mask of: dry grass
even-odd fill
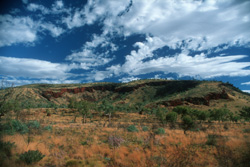
[[[147,123],[155,120],[152,118],[145,119],[146,116],[132,113],[128,114],[118,113],[119,116],[115,117],[112,121],[112,125],[108,126],[108,118],[94,117],[91,122],[90,118],[87,124],[82,124],[79,116],[76,123],[72,123],[73,115],[69,113],[62,114],[60,110],[59,111],[48,118],[44,112],[32,111],[30,115],[26,115],[26,120],[36,120],[40,121],[42,127],[49,125],[53,127],[53,131],[46,131],[44,130],[40,133],[35,133],[29,136],[27,134],[21,135],[19,134],[2,136],[4,141],[15,142],[15,147],[12,149],[13,155],[22,153],[28,150],[38,150],[46,156],[35,166],[104,166],[139,167],[170,166],[176,167],[191,166],[205,166],[209,167],[220,166],[247,166],[250,162],[250,133],[244,133],[242,129],[250,129],[250,123],[227,123],[228,130],[224,129],[224,124],[214,123],[214,125],[205,132],[202,131],[196,132],[189,131],[187,135],[184,135],[183,131],[177,127],[177,129],[164,128],[166,133],[162,135],[154,135],[152,128],[152,123]],[[117,135],[125,140],[117,149],[109,145],[108,138],[111,135]],[[4,162],[5,166],[26,166],[20,163],[17,156],[13,156]],[[215,145],[206,145],[208,134],[217,136]],[[139,132],[127,132],[126,127],[133,123],[139,130]],[[149,131],[145,132],[141,130],[142,125],[149,127]]]

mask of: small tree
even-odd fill
[[[186,134],[186,131],[191,129],[195,127],[195,122],[192,118],[191,116],[187,115],[186,115],[182,117],[182,127],[184,131],[184,134]]]
[[[246,107],[246,106],[242,108],[239,112],[240,112],[239,115],[245,119],[247,121],[249,121],[250,119],[250,107]]]
[[[196,110],[196,116],[199,121],[206,121],[209,117],[209,112],[208,111],[204,111]]]
[[[228,120],[230,115],[230,111],[226,108],[222,108],[218,109],[215,109],[211,111],[210,115],[210,119],[213,120],[217,121],[221,122],[219,121],[224,121]]]
[[[75,112],[74,118],[74,122],[76,122],[76,118],[78,117],[78,112],[77,114],[78,110],[76,113],[77,103],[77,102],[75,98],[71,98],[69,101],[68,108],[72,109],[71,110]]]
[[[158,119],[160,120],[163,125],[164,125],[167,112],[167,109],[158,107],[155,114]]]
[[[91,114],[90,111],[90,104],[88,102],[84,101],[79,101],[81,102],[77,102],[76,107],[80,114],[82,115],[83,119],[83,123],[86,123],[86,118]]]
[[[166,115],[166,121],[168,124],[169,122],[171,126],[174,127],[177,120],[177,118],[178,114],[175,112],[168,112]]]
[[[105,114],[108,114],[109,118],[109,124],[111,122],[111,118],[112,114],[116,113],[115,112],[115,109],[111,103],[110,103],[106,100],[104,100],[100,106],[99,109],[103,111],[104,111]]]
[[[185,115],[190,115],[191,109],[187,107],[182,106],[178,106],[174,108],[173,111],[173,112],[177,112],[175,113],[182,115],[182,117]]]

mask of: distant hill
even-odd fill
[[[93,102],[100,102],[104,100],[108,100],[115,105],[133,105],[139,103],[147,107],[153,107],[157,105],[170,108],[180,105],[186,105],[195,108],[209,109],[210,108],[228,107],[231,111],[238,111],[243,106],[250,106],[250,95],[239,90],[239,89],[228,83],[209,81],[183,80],[157,80],[152,79],[148,80],[140,80],[127,83],[99,83],[77,84],[34,84],[0,90],[0,100],[17,100],[21,102],[24,107],[36,108],[53,107],[57,106],[64,107],[68,104],[69,99],[73,97],[79,100],[85,100]]]

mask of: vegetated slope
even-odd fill
[[[109,100],[116,105],[132,105],[137,103],[141,103],[146,106],[151,107],[157,105],[162,105],[168,107],[183,105],[208,107],[220,107],[220,105],[225,105],[235,107],[245,105],[249,106],[250,98],[249,94],[242,92],[231,84],[211,81],[182,80],[140,80],[138,81],[134,81],[127,83],[102,83],[80,84],[61,84],[57,85],[47,84],[37,84],[29,85],[3,90],[0,91],[0,100],[6,99],[7,100],[19,100],[24,106],[26,105],[30,107],[43,107],[57,105],[67,105],[70,98],[73,97],[80,100],[85,100],[95,102],[100,102],[103,100]]]

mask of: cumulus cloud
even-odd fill
[[[30,43],[35,41],[36,39],[37,41],[37,28],[38,28],[34,21],[29,17],[14,17],[10,15],[0,15],[0,47],[3,46],[9,46],[16,43]]]
[[[66,31],[60,27],[55,26],[54,24],[48,23],[42,23],[40,26],[41,28],[50,32],[52,37],[57,37],[64,33]]]
[[[114,59],[109,55],[109,53],[117,49],[115,45],[107,40],[110,40],[108,39],[104,36],[101,36],[93,35],[93,37],[92,41],[86,42],[83,47],[80,51],[73,52],[72,54],[67,56],[66,59],[67,60],[78,63],[80,63],[80,68],[85,70],[89,69],[93,67],[102,66],[108,63]],[[97,47],[103,48],[107,48],[105,50],[105,52],[100,52],[96,50]]]
[[[44,15],[52,14],[56,14],[69,13],[71,10],[71,8],[66,9],[64,6],[64,5],[63,1],[59,0],[55,1],[52,5],[51,8],[48,8],[42,5],[34,3],[30,3],[27,7],[27,10],[33,12],[39,11],[40,12]]]
[[[224,1],[215,1],[217,0],[204,1],[200,0],[196,1],[177,1],[173,0],[167,1],[104,1],[99,0],[95,1],[88,1],[88,2],[84,9],[79,9],[70,17],[64,18],[69,28],[78,27],[88,24],[92,24],[99,20],[103,20],[103,29],[104,33],[118,32],[120,34],[127,36],[133,34],[150,34],[161,39],[168,46],[172,48],[180,47],[193,50],[203,50],[218,46],[222,44],[226,44],[233,45],[237,43],[243,45],[250,42],[250,32],[247,27],[250,27],[250,14],[248,9],[250,8],[250,2],[245,0],[241,1],[232,0]]]
[[[38,11],[42,12],[44,14],[48,14],[49,13],[49,9],[48,9],[42,5],[37,4],[33,3],[30,3],[27,7],[28,10],[33,12]]]
[[[16,17],[9,15],[0,15],[0,47],[4,46],[8,46],[19,43],[32,43],[39,39],[39,37],[38,33],[46,31],[50,32],[50,34],[54,37],[60,36],[63,32],[65,32],[62,28],[58,27],[51,23],[47,23],[42,21],[34,21],[32,18],[28,17]]]
[[[35,59],[22,58],[6,57],[0,56],[0,75],[18,77],[32,78],[47,79],[60,79],[64,80],[69,77],[73,76],[73,74],[69,73],[71,69],[75,68],[75,64],[69,65],[57,63],[53,63],[48,61],[39,60]]]
[[[85,15],[83,10],[78,9],[73,12],[75,13],[70,13],[67,17],[63,17],[62,19],[62,23],[66,24],[69,29],[75,28],[77,27],[81,27],[85,25],[86,24]]]
[[[117,75],[125,74],[134,75],[146,74],[153,72],[176,73],[182,76],[189,76],[207,78],[222,76],[246,76],[250,75],[250,71],[245,68],[250,66],[250,62],[237,62],[238,60],[246,57],[246,55],[218,56],[210,58],[203,54],[197,55],[193,57],[189,55],[189,51],[198,51],[209,50],[216,48],[213,52],[217,52],[225,50],[232,46],[247,46],[250,41],[250,15],[249,10],[250,6],[250,2],[246,0],[240,1],[233,0],[223,1],[212,0],[204,1],[200,0],[196,1],[179,1],[174,0],[166,1],[104,1],[99,0],[95,1],[90,1],[81,12],[81,17],[76,17],[83,21],[81,25],[92,24],[99,20],[103,20],[103,34],[118,34],[124,36],[129,36],[133,34],[146,34],[148,36],[145,42],[137,42],[133,45],[139,49],[133,51],[127,56],[124,64],[118,64],[107,67],[105,73]],[[183,54],[173,55],[167,55],[160,57],[152,52],[165,46],[174,49],[181,49]],[[218,48],[222,45],[226,46]]]

